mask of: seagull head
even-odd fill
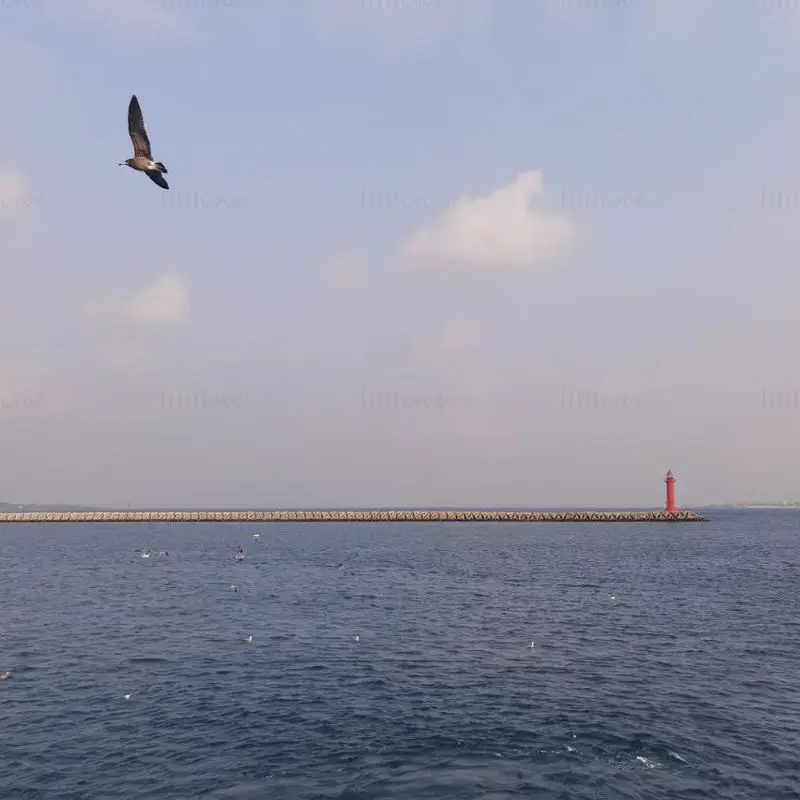
[[[124,161],[119,163],[118,165],[121,166],[130,165],[130,163],[132,159],[128,159]]]

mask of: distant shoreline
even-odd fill
[[[353,512],[423,511],[428,512],[473,511],[479,507],[481,511],[502,512],[538,512],[542,513],[585,512],[660,512],[664,510],[663,505],[653,506],[571,506],[564,507],[520,505],[440,506],[319,506],[273,507],[255,506],[235,508],[217,507],[144,506],[140,507],[61,505],[55,504],[20,504],[0,503],[0,514],[11,513],[98,513],[102,512],[125,513],[264,513],[288,512],[293,513],[326,512],[344,513]],[[698,508],[734,508],[735,506],[722,505],[716,506],[698,506]]]
[[[704,517],[689,509],[674,512],[637,510],[552,511],[467,509],[433,510],[409,510],[376,510],[216,511],[134,511],[0,512],[0,523],[125,523],[148,522],[183,523],[250,523],[295,522],[299,523],[364,522],[374,523],[393,522],[505,522],[556,523],[582,522],[601,523],[624,523],[637,522],[670,523],[707,521]]]
[[[783,503],[769,504],[734,504],[703,506],[703,508],[710,509],[735,510],[757,510],[761,509],[770,510],[784,509],[787,510],[796,510],[800,509],[800,503],[794,504],[781,504]]]
[[[339,507],[305,506],[282,508],[255,506],[236,508],[206,507],[171,507],[153,506],[147,507],[89,506],[66,504],[22,504],[0,503],[0,514],[11,513],[97,513],[105,512],[123,513],[171,513],[175,512],[202,513],[232,512],[237,513],[271,513],[288,511],[292,513],[323,512],[345,513],[350,512],[420,511],[430,512],[457,511],[473,511],[475,506],[343,506]],[[501,512],[588,512],[592,511],[657,512],[663,510],[663,506],[614,506],[574,506],[558,508],[547,506],[504,505],[500,506],[485,505],[480,507],[482,511]],[[757,510],[800,509],[800,502],[788,503],[739,503],[695,504],[695,508],[710,510]]]

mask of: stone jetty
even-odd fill
[[[513,511],[491,510],[289,510],[257,511],[114,511],[22,512],[0,513],[0,523],[132,523],[139,522],[198,523],[341,522],[363,522],[374,523],[397,522],[479,522],[568,523],[591,522],[595,523],[696,522],[706,521],[704,517],[690,510],[664,511]]]

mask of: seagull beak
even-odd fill
[[[125,162],[121,162],[117,165],[121,166],[126,165]]]

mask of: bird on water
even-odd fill
[[[120,163],[119,166],[126,165],[136,170],[144,172],[151,180],[163,189],[169,189],[168,184],[162,175],[168,172],[163,163],[152,161],[151,148],[144,124],[142,112],[137,97],[133,95],[130,101],[128,112],[128,129],[134,148],[134,157]]]

